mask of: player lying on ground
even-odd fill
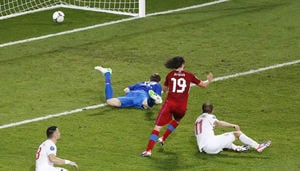
[[[36,154],[36,171],[67,171],[67,169],[56,167],[54,167],[54,164],[60,165],[65,164],[67,164],[75,167],[78,168],[78,166],[76,163],[69,160],[61,159],[56,156],[57,150],[56,146],[56,142],[60,139],[60,133],[59,129],[55,126],[51,126],[46,130],[46,134],[48,139],[45,141],[40,145]]]
[[[259,144],[255,141],[244,134],[240,129],[239,125],[229,123],[224,121],[219,121],[213,113],[213,105],[208,103],[203,103],[202,108],[203,113],[198,117],[195,123],[195,134],[197,141],[198,147],[200,152],[204,152],[210,154],[216,154],[220,152],[224,149],[230,149],[236,151],[245,151],[251,148],[251,147],[255,149],[259,152],[261,152],[271,144],[271,141],[267,141],[261,144]],[[235,128],[235,132],[229,132],[219,135],[214,135],[214,126],[227,127]],[[237,139],[241,141],[244,145],[242,146],[238,146],[232,143]]]
[[[163,89],[165,92],[169,92],[167,98],[162,106],[158,115],[156,119],[156,123],[154,128],[151,133],[148,143],[147,149],[140,155],[146,157],[151,156],[151,152],[157,140],[162,145],[163,145],[167,137],[175,130],[178,125],[180,121],[184,116],[187,109],[187,105],[190,87],[190,84],[193,83],[201,87],[205,88],[209,85],[213,78],[211,73],[207,75],[207,80],[203,81],[199,80],[193,73],[188,72],[184,70],[185,62],[183,57],[174,57],[165,63],[166,68],[173,69],[166,77]],[[159,133],[162,127],[169,124],[165,132],[162,137],[158,139]],[[173,115],[174,119],[171,119]]]
[[[94,68],[104,74],[105,78],[105,90],[106,102],[109,106],[125,108],[131,107],[135,107],[141,109],[148,109],[152,108],[155,104],[159,104],[162,103],[161,92],[162,94],[162,89],[160,84],[159,83],[161,79],[159,74],[155,73],[150,76],[150,81],[140,82],[125,88],[124,91],[126,93],[125,96],[117,97],[118,98],[113,98],[113,90],[111,82],[111,78],[112,70],[109,68],[104,68],[100,66],[97,66]]]

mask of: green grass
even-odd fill
[[[124,18],[128,18],[127,16],[117,15],[95,12],[83,11],[79,10],[67,9],[53,9],[55,10],[50,10],[32,14],[8,19],[1,21],[0,30],[4,30],[0,32],[0,43],[4,43],[12,41],[15,41],[38,36],[70,30],[77,28],[85,27],[110,21],[123,19]],[[146,6],[147,14],[162,11],[179,8],[202,3],[210,1],[208,0],[185,0],[187,1],[173,0],[164,1],[156,0],[148,0]],[[52,22],[52,14],[58,10],[64,11],[65,17],[65,21],[61,24],[59,24]]]
[[[152,17],[28,43],[0,48],[0,125],[1,125],[105,102],[104,95],[103,77],[92,68],[97,65],[110,66],[113,70],[112,81],[116,96],[123,94],[122,89],[128,85],[148,78],[151,73],[158,72],[164,77],[168,71],[163,66],[164,61],[174,55],[185,55],[187,62],[186,69],[196,73],[202,79],[210,70],[217,77],[299,59],[299,25],[298,1],[260,0],[249,1],[235,0],[213,6],[176,13]],[[207,89],[192,88],[189,103],[189,109],[181,124],[167,141],[163,150],[158,146],[154,149],[152,158],[143,158],[139,156],[145,147],[157,113],[160,106],[155,107],[151,112],[134,109],[118,109],[107,107],[29,124],[0,130],[0,170],[10,170],[23,171],[34,170],[35,154],[38,146],[45,138],[45,129],[50,125],[57,125],[61,129],[62,139],[58,144],[58,156],[76,161],[83,170],[97,171],[102,170],[300,170],[299,132],[300,128],[298,112],[300,108],[299,80],[300,66],[295,65],[228,80],[216,82]],[[245,133],[260,142],[269,139],[273,142],[272,146],[260,155],[253,150],[245,153],[224,152],[213,156],[198,153],[193,132],[193,124],[200,111],[200,106],[205,100],[215,103],[215,112],[219,119],[239,124]],[[53,33],[122,18],[124,17],[105,14],[64,9],[68,17],[63,25],[55,25],[49,20],[44,19],[54,11],[48,11],[0,21],[0,30],[6,29],[6,33],[0,31],[0,43]],[[176,0],[152,1],[147,4],[149,12],[161,11],[195,4],[196,1],[182,1]],[[217,129],[218,134],[231,129]]]

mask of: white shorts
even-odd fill
[[[220,152],[225,148],[229,148],[229,150],[232,146],[232,144],[235,140],[234,132],[230,132],[226,133],[219,135],[208,138],[202,149],[205,153],[210,154],[216,154]]]
[[[36,171],[68,171],[68,170],[63,168],[50,166],[48,166],[44,167],[36,168]]]

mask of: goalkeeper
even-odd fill
[[[95,69],[101,72],[105,77],[105,90],[106,102],[109,106],[125,108],[133,107],[141,109],[151,109],[155,104],[159,104],[162,103],[161,92],[162,94],[162,88],[160,84],[159,83],[161,79],[161,78],[158,73],[150,75],[150,79],[149,81],[141,82],[135,84],[127,87],[124,89],[125,95],[120,97],[114,98],[113,97],[113,90],[111,82],[111,78],[112,70],[109,68],[104,68],[100,66],[96,66]]]

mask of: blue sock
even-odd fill
[[[110,72],[106,72],[104,75],[105,77],[105,81],[106,83],[110,83],[111,75],[111,73]]]
[[[105,73],[105,84],[106,82],[105,88],[105,92],[106,100],[113,98],[113,89],[111,83],[111,76],[110,72],[106,72],[108,73]]]

